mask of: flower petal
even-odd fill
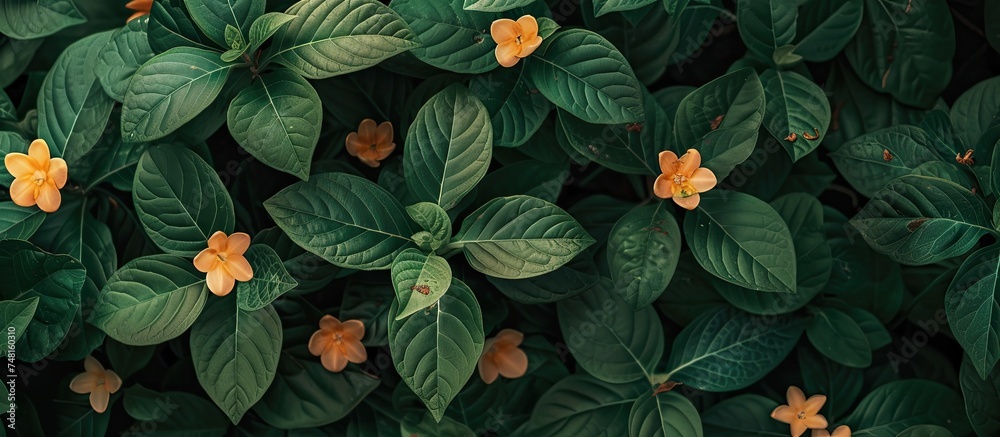
[[[791,437],[799,437],[806,432],[807,428],[808,429],[806,425],[800,420],[795,420],[790,425],[790,433]]]
[[[115,372],[111,370],[107,370],[105,373],[105,385],[110,393],[114,393],[118,391],[122,384],[122,380]]]
[[[311,354],[315,356],[321,356],[328,346],[332,338],[330,333],[321,329],[314,332],[310,338],[308,344],[308,349]]]
[[[678,164],[678,156],[672,151],[667,150],[659,153],[658,158],[661,172],[666,175],[672,176],[677,172]]]
[[[360,138],[356,132],[351,132],[347,137],[345,143],[345,147],[348,152],[351,156],[357,156],[358,152],[367,149],[368,145],[363,142]]]
[[[194,257],[193,263],[197,270],[201,272],[206,273],[216,268],[218,261],[217,253],[214,249],[206,248]]]
[[[41,139],[36,139],[30,144],[28,154],[31,158],[35,160],[41,168],[46,168],[51,158],[49,148],[45,140]]]
[[[86,372],[76,375],[71,381],[70,388],[74,393],[83,394],[89,393],[95,389],[97,383],[98,377],[95,373]]]
[[[780,405],[773,410],[770,416],[774,419],[784,423],[792,423],[796,418],[796,412],[792,408],[787,405]]]
[[[235,284],[235,278],[225,269],[220,266],[207,273],[207,283],[210,291],[217,296],[225,296],[231,292]]]
[[[818,413],[827,400],[826,396],[822,395],[812,395],[803,405],[802,410],[808,415],[814,415]]]
[[[226,251],[229,256],[237,255],[243,255],[250,245],[251,239],[249,235],[243,232],[236,232],[228,236]]]
[[[50,213],[56,212],[61,204],[61,194],[54,184],[49,183],[45,183],[38,187],[38,195],[35,201],[41,210]]]
[[[695,170],[701,167],[701,153],[694,149],[690,149],[679,159],[680,163],[677,172],[678,173],[688,177],[692,175]]]
[[[335,372],[340,372],[346,367],[348,360],[340,350],[334,347],[335,348],[329,348],[322,354],[321,359],[322,364],[328,371]]]
[[[678,196],[674,196],[673,199],[676,204],[688,210],[694,210],[700,202],[700,194],[696,193],[686,197]]]
[[[89,399],[93,409],[98,413],[103,413],[107,408],[109,401],[110,394],[107,390],[102,388],[95,390],[90,393]]]
[[[19,206],[26,207],[30,207],[36,205],[35,193],[36,185],[29,181],[20,179],[16,179],[11,183],[10,190],[10,195],[14,203]]]
[[[522,38],[522,42],[521,46],[520,51],[517,56],[520,58],[525,58],[531,55],[540,45],[543,41],[541,37],[536,36],[530,39],[526,40]]]
[[[68,170],[66,161],[60,158],[55,158],[50,160],[50,164],[48,172],[48,177],[54,181],[56,187],[60,189],[64,187],[68,177]]]
[[[348,361],[355,363],[364,363],[367,359],[367,354],[366,350],[361,342],[357,340],[353,341],[345,341],[341,343],[344,355]]]
[[[786,392],[786,399],[788,404],[792,409],[801,411],[806,399],[802,390],[795,386],[789,386]]]
[[[388,157],[394,150],[396,146],[394,143],[389,143],[391,144],[377,146],[376,151],[375,159],[380,161]]]
[[[654,181],[653,189],[654,193],[658,198],[668,199],[673,196],[673,182],[670,175],[662,174]]]
[[[226,235],[223,231],[217,231],[211,235],[208,241],[208,247],[217,251],[218,252],[226,252],[227,248],[228,237]]]
[[[823,415],[816,415],[808,416],[801,422],[806,426],[811,429],[824,429],[828,427],[828,422]]]
[[[525,39],[529,39],[538,35],[538,26],[537,21],[532,15],[524,15],[517,19],[516,23],[520,28],[520,32],[522,36],[522,44]]]
[[[499,64],[504,67],[511,67],[517,64],[520,58],[517,56],[520,52],[520,46],[513,42],[499,43],[495,51],[495,55]]]
[[[385,121],[378,125],[375,136],[375,142],[378,148],[388,147],[388,146],[393,144],[393,127],[391,122]]]
[[[342,334],[346,337],[350,337],[356,340],[360,340],[364,337],[365,333],[365,326],[363,322],[359,320],[353,319],[342,322],[341,327],[340,327]]]
[[[528,366],[528,359],[526,353],[522,350],[518,348],[511,348],[495,354],[495,361],[500,374],[506,378],[512,379],[521,377],[525,374]]]
[[[823,429],[821,430],[813,430],[811,436],[812,437],[831,437],[830,433],[827,430]]]
[[[711,170],[707,168],[697,168],[688,180],[689,183],[694,187],[697,192],[702,193],[709,191],[717,185],[717,178]]]
[[[15,152],[6,154],[4,161],[5,167],[10,174],[16,178],[32,175],[37,169],[38,164],[32,158],[25,154]]]
[[[486,384],[492,384],[497,378],[499,374],[499,370],[496,364],[488,358],[484,357],[479,360],[477,367],[481,377]]]
[[[847,425],[843,425],[836,428],[833,433],[831,437],[851,437],[851,430]]]
[[[359,125],[358,131],[357,131],[359,139],[367,146],[375,142],[377,126],[374,120],[366,117]]]
[[[491,25],[490,34],[494,41],[498,44],[514,41],[521,31],[520,26],[513,20],[505,18],[495,20]]]
[[[225,264],[226,269],[233,278],[241,282],[245,282],[250,281],[253,277],[253,270],[246,258],[241,255],[230,255]]]
[[[524,337],[523,333],[513,329],[508,328],[500,331],[495,337],[497,341],[503,343],[507,345],[516,347],[520,345],[523,341]]]
[[[331,331],[338,330],[342,329],[342,323],[337,318],[330,315],[324,315],[319,322],[319,327],[324,330]]]
[[[99,374],[104,372],[105,368],[100,363],[100,362],[91,356],[87,356],[84,360],[84,366],[85,370],[89,373],[94,373]]]
[[[359,160],[363,163],[367,165],[372,168],[376,168],[380,166],[380,162],[376,159],[373,159],[359,156]]]

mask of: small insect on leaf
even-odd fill
[[[724,114],[720,114],[711,122],[710,126],[713,131],[719,128],[724,118]]]
[[[639,123],[628,123],[630,124],[626,124],[626,131],[630,132],[634,132],[638,133],[642,131],[643,125]]]
[[[682,383],[671,381],[667,381],[660,384],[654,391],[651,396],[655,397],[655,396],[659,394],[668,392],[678,386],[683,385]]]
[[[792,142],[796,141],[798,136],[797,135],[796,133],[792,132],[783,140],[787,141]]]
[[[892,155],[888,149],[884,149],[883,152],[883,159],[885,162],[889,162],[893,160],[894,159],[894,155]]]
[[[414,291],[424,295],[429,295],[431,291],[429,286],[425,284],[418,284],[420,285],[415,285],[411,287],[411,291]]]
[[[820,137],[820,133],[818,128],[814,128],[814,134],[811,134],[805,131],[802,135],[803,138],[807,140],[816,140]]]
[[[911,221],[907,223],[906,228],[911,232],[915,232],[916,229],[920,227],[923,223],[930,219],[927,218],[919,218]]]
[[[974,161],[973,156],[974,152],[972,149],[968,149],[963,157],[962,153],[956,154],[956,162],[960,164],[967,165],[973,165]]]

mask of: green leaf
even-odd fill
[[[848,412],[862,392],[864,380],[864,373],[862,369],[852,368],[840,365],[826,358],[812,348],[806,347],[798,347],[798,363],[804,384],[803,389],[806,393],[820,393],[826,395],[828,399],[821,412],[830,422],[836,422]]]
[[[946,426],[958,435],[966,435],[963,431],[968,428],[961,397],[951,389],[939,383],[926,380],[904,380],[891,382],[874,389],[860,402],[851,415],[844,419],[844,423],[850,427],[854,436],[891,437],[911,426],[921,424]]]
[[[124,143],[117,128],[117,119],[113,114],[108,126],[111,130],[104,133],[93,148],[81,159],[74,164],[70,164],[69,172],[74,174],[74,179],[82,182],[83,188],[86,192],[105,181],[117,189],[130,192],[133,188],[137,164],[148,148],[149,143]]]
[[[425,413],[420,416],[419,422],[409,417],[404,418],[400,425],[400,431],[404,436],[423,435],[433,435],[439,437],[475,437],[476,433],[471,430],[469,426],[445,416],[438,422],[431,414]]]
[[[243,36],[238,28],[226,23],[224,31],[225,40],[226,44],[223,46],[232,48],[228,52],[238,51],[237,58],[246,50],[246,43]],[[230,62],[236,58],[231,59],[222,59],[225,61]]]
[[[207,247],[207,241],[214,232],[232,233],[235,225],[234,206],[226,188],[213,168],[190,150],[174,146],[157,146],[148,149],[139,161],[133,185],[133,195],[137,215],[147,233],[155,244],[167,253],[192,257]]]
[[[572,29],[559,32],[537,50],[530,59],[527,67],[529,76],[542,95],[554,104],[586,122],[607,124],[641,122],[644,117],[641,87],[626,59],[613,45],[600,35],[583,29]]]
[[[760,318],[723,305],[703,314],[686,327],[675,340],[666,366],[670,371],[665,375],[654,375],[654,382],[675,381],[700,390],[717,392],[737,390],[748,386],[761,379],[783,361],[796,344],[804,328],[804,323],[788,316]]]
[[[487,172],[492,154],[493,131],[486,108],[468,89],[460,85],[452,85],[435,95],[418,111],[416,118],[407,131],[406,146],[404,150],[404,178],[411,193],[420,201],[434,202],[446,210],[452,209],[471,191]]]
[[[914,425],[900,432],[896,437],[951,437],[954,435],[948,429],[942,426],[934,425]]]
[[[428,233],[430,239],[425,247],[421,246],[426,250],[435,251],[442,246],[448,244],[452,236],[452,225],[451,220],[446,211],[436,204],[429,202],[422,202],[405,207],[406,212],[414,221],[418,225]]]
[[[75,161],[92,148],[104,131],[113,106],[114,102],[104,91],[95,72],[99,52],[111,39],[112,32],[108,31],[89,36],[69,46],[59,57],[47,75],[37,96],[39,136],[48,142],[52,156],[62,156],[69,162]]]
[[[287,70],[277,70],[258,77],[249,87],[242,89],[230,105],[227,116],[229,131],[241,146],[266,165],[296,176],[308,181],[310,163],[320,135],[322,116],[322,108],[319,96],[310,84],[299,75]]]
[[[418,46],[414,34],[394,11],[374,0],[302,0],[289,8],[286,13],[297,17],[275,33],[270,47],[263,55],[263,63],[275,61],[310,79],[320,79],[348,73],[366,68]]]
[[[794,243],[787,225],[780,215],[769,205],[758,199],[742,193],[716,190],[701,194],[701,201],[697,208],[684,222],[685,237],[698,263],[710,273],[721,279],[748,289],[769,292],[796,292],[796,259],[785,255],[794,253]]]
[[[56,349],[69,332],[72,322],[80,307],[80,293],[86,276],[84,266],[77,260],[67,255],[56,255],[44,252],[32,244],[21,240],[1,240],[0,245],[0,277],[7,278],[7,285],[0,288],[0,299],[7,301],[18,301],[38,297],[40,304],[18,340],[16,348],[18,361],[35,362],[44,358]]]
[[[740,35],[751,54],[762,60],[770,60],[776,48],[792,44],[796,35],[796,22],[797,14],[795,2],[776,0],[764,0],[759,1],[740,3],[737,9],[737,19]]]
[[[611,383],[626,383],[641,380],[649,380],[650,376],[662,357],[666,342],[662,326],[654,309],[648,305],[637,311],[613,291],[614,285],[607,279],[603,279],[597,286],[580,295],[560,301],[557,306],[559,324],[567,342],[567,346],[579,366],[598,379]]]
[[[172,48],[186,46],[212,50],[213,48],[207,38],[197,27],[191,19],[183,0],[159,0],[153,2],[150,11],[148,33],[149,46],[157,53],[162,53]]]
[[[659,0],[593,0],[594,4],[594,15],[598,17],[613,12],[630,11],[642,8],[658,1]]]
[[[463,9],[471,11],[490,12],[502,12],[516,8],[527,6],[533,3],[535,0],[464,0],[464,4]]]
[[[1000,246],[994,244],[976,251],[964,261],[947,289],[944,304],[951,330],[956,339],[968,355],[967,362],[972,363],[981,378],[986,379],[1000,359],[1000,305],[996,294],[996,290],[1000,281]]]
[[[134,374],[146,366],[150,361],[156,351],[156,346],[151,345],[147,346],[130,346],[110,338],[106,339],[105,350],[110,364],[109,368],[113,369],[123,380],[127,379]]]
[[[240,309],[246,311],[255,311],[263,308],[285,293],[295,288],[299,284],[289,274],[278,255],[270,246],[259,244],[253,244],[244,255],[253,270],[253,276],[250,281],[239,283],[237,289],[237,304]]]
[[[37,50],[44,43],[44,38],[40,38],[27,40],[20,40],[8,38],[0,34],[0,87],[6,87],[18,79],[28,66]]]
[[[344,275],[346,271],[329,263],[320,257],[304,249],[296,244],[280,229],[275,226],[258,232],[252,240],[252,244],[265,244],[273,248],[278,255],[283,261],[283,265],[298,285],[295,289],[295,293],[307,293],[315,291],[324,287],[332,281],[335,277]]]
[[[493,21],[503,17],[500,13],[475,11],[463,9],[461,1],[443,2],[432,0],[394,0],[390,7],[402,17],[412,30],[421,45],[412,49],[412,54],[421,61],[435,67],[452,72],[473,74],[484,73],[499,66],[494,54],[497,45],[487,33]]]
[[[938,161],[932,145],[932,139],[920,127],[901,125],[883,129],[863,135],[843,145],[831,155],[838,169],[857,191],[869,198],[891,181],[901,176],[910,174],[921,164]],[[890,153],[892,159],[885,160],[885,150]]]
[[[32,320],[37,308],[40,296],[33,296],[20,301],[11,299],[0,301],[0,320],[3,320],[4,332],[8,332],[8,340],[12,333],[15,343],[23,335],[28,325]]]
[[[864,308],[856,307],[850,307],[843,309],[863,331],[872,350],[875,351],[892,343],[892,338],[889,332],[879,319],[873,314]]]
[[[170,134],[197,116],[214,102],[222,90],[235,64],[222,63],[217,52],[198,48],[176,47],[152,58],[140,67],[133,76],[123,100],[121,129],[123,140],[127,142],[142,142],[155,140]],[[177,111],[178,107],[183,107],[184,111]]]
[[[157,392],[136,384],[125,389],[123,404],[125,411],[134,419],[141,422],[155,422],[155,435],[174,436],[216,436],[224,433],[229,426],[228,421],[213,404],[200,396],[178,391]],[[139,430],[147,426],[140,424]]]
[[[399,253],[393,262],[391,270],[391,275],[397,299],[401,308],[396,315],[396,320],[401,320],[427,308],[439,300],[451,287],[452,271],[446,259],[433,254],[427,255],[416,249],[410,248]]]
[[[788,45],[775,48],[772,58],[775,66],[784,69],[788,69],[796,66],[803,60],[802,56],[795,53],[797,46],[793,45]]]
[[[860,27],[864,8],[864,0],[848,0],[841,2],[831,2],[820,0],[807,0],[799,8],[799,13],[797,20],[796,42],[797,46],[796,53],[811,62],[825,62],[831,60],[845,48]]]
[[[667,202],[655,202],[654,204],[634,209],[621,218],[612,229],[607,246],[607,257],[616,292],[635,309],[647,306],[657,299],[671,281],[679,259],[681,248],[681,231],[671,213],[672,209]]]
[[[831,111],[829,102],[823,90],[813,82],[800,74],[790,71],[778,71],[769,69],[759,77],[763,84],[767,103],[765,113],[764,125],[774,138],[778,139],[795,162],[814,150],[822,142],[831,119]],[[814,135],[818,131],[818,139],[806,139],[805,134]],[[792,133],[796,134],[796,141],[785,140]]]
[[[318,358],[303,360],[288,354],[281,354],[277,373],[263,397],[254,405],[253,410],[269,425],[283,429],[308,428],[320,427],[345,418],[370,393],[380,384],[380,380],[368,374],[350,367],[341,372],[331,373],[321,365]]]
[[[944,3],[930,3],[914,8],[909,0],[865,0],[866,5],[861,25],[852,41],[846,48],[845,52],[852,67],[869,87],[882,92],[889,92],[898,102],[923,108],[931,107],[952,78],[952,59],[955,52],[955,31],[949,7]]]
[[[956,135],[966,147],[974,147],[979,143],[981,138],[985,137],[987,132],[1000,124],[996,117],[1000,112],[1000,77],[995,77],[977,83],[960,95],[953,105],[950,114],[950,118]],[[977,150],[977,156],[990,152],[983,150]]]
[[[990,214],[982,200],[965,188],[946,180],[912,175],[895,179],[872,198],[849,223],[855,227],[874,250],[890,256],[893,260],[908,265],[918,265],[929,264],[965,253],[975,245],[981,236],[993,232],[990,225]]]
[[[337,266],[366,270],[388,269],[397,254],[412,244],[410,237],[414,233],[403,208],[395,198],[381,187],[363,178],[342,173],[324,173],[314,176],[309,182],[299,182],[284,189],[265,201],[264,205],[270,216],[287,235],[298,245]]]
[[[807,326],[806,333],[812,345],[829,359],[845,366],[857,368],[866,368],[872,364],[872,350],[862,329],[852,318],[843,312],[833,308],[824,308],[816,312]]]
[[[389,311],[389,346],[395,367],[404,381],[423,402],[436,420],[440,421],[447,407],[473,374],[485,343],[481,310],[471,290],[462,282],[455,278],[449,291],[433,307],[402,320],[397,319],[400,308],[399,303],[394,301]]]
[[[265,42],[287,23],[295,18],[295,16],[278,12],[269,12],[255,19],[249,29],[249,34],[247,52],[254,53]]]
[[[236,296],[213,297],[202,314],[192,328],[190,339],[191,355],[198,381],[212,399],[236,425],[246,412],[262,397],[274,378],[278,363],[283,337],[280,319],[271,305],[259,310],[250,312],[238,309]]]
[[[148,41],[148,19],[133,19],[113,34],[109,43],[98,52],[94,71],[100,83],[107,95],[119,102],[124,100],[131,78],[139,68],[153,57],[154,53]]]
[[[483,75],[474,76],[469,82],[469,89],[483,104],[489,114],[494,133],[493,144],[500,147],[518,147],[526,143],[538,131],[552,107],[549,101],[537,91],[532,91],[537,87],[530,81],[523,63],[512,68],[500,68]]]
[[[509,298],[517,302],[532,304],[556,302],[585,292],[596,286],[600,278],[600,274],[591,256],[585,251],[565,265],[550,272],[542,275],[524,279],[504,279],[491,276],[487,276],[487,280]]]
[[[629,413],[634,400],[643,394],[648,386],[644,383],[617,384],[607,383],[585,374],[575,374],[558,382],[546,391],[539,399],[533,410],[530,420],[519,434],[527,436],[590,436],[613,437],[627,435]]]
[[[490,276],[511,279],[520,279],[534,277],[554,270],[570,261],[578,254],[595,242],[572,217],[559,207],[546,201],[528,196],[512,196],[492,200],[472,213],[465,219],[453,243],[462,245],[468,261],[473,268]]]
[[[247,33],[252,22],[262,15],[265,9],[266,0],[231,0],[224,2],[209,0],[183,0],[193,22],[213,41],[221,47],[232,47],[228,42],[226,27],[232,26],[239,31],[240,38]]]
[[[344,292],[344,297],[341,303],[339,320],[360,319],[366,327],[364,336],[361,340],[365,346],[388,346],[388,312],[391,305],[396,299],[394,288],[387,277],[382,274],[376,274],[377,279],[355,275],[350,278]]]
[[[690,400],[677,392],[669,392],[661,394],[655,394],[651,389],[638,398],[633,405],[629,415],[629,437],[658,437],[679,436],[702,437],[703,433],[701,419],[697,410]]]
[[[194,323],[205,305],[208,294],[204,274],[197,271],[190,260],[179,256],[162,254],[138,258],[126,264],[109,278],[101,293],[88,321],[103,330],[112,338],[128,345],[154,345],[178,337]]]
[[[988,378],[980,377],[975,366],[970,359],[966,358],[962,363],[959,380],[969,420],[977,435],[998,435],[1000,431],[1000,379],[997,372],[991,372]]]
[[[10,201],[0,202],[0,240],[5,239],[15,239],[26,240],[31,237],[42,224],[48,214],[37,208],[27,208],[19,206]]]
[[[780,404],[759,394],[741,394],[723,401],[704,411],[701,416],[702,422],[707,435],[721,437],[740,437],[752,433],[758,436],[766,436],[783,437],[789,435],[789,426],[771,418],[770,413]]]
[[[72,0],[50,0],[46,1],[32,0],[5,0],[0,5],[0,33],[14,39],[25,40],[49,36],[69,27],[87,22],[86,18],[81,14]]]

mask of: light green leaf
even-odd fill
[[[79,11],[72,0],[50,0],[46,1],[32,0],[6,0],[0,3],[0,33],[14,39],[25,40],[48,36],[68,27],[84,23],[88,20]]]
[[[677,392],[671,392],[655,394],[650,390],[638,397],[633,405],[629,415],[629,437],[667,437],[671,436],[700,437],[704,436],[701,420],[697,410],[690,400]]]
[[[748,386],[761,379],[785,359],[797,342],[804,328],[804,323],[788,316],[760,318],[723,305],[703,314],[684,329],[675,340],[666,367],[671,370],[665,375],[654,375],[653,382],[676,381],[700,390],[717,392],[737,390]]]
[[[894,180],[872,198],[849,223],[855,227],[874,250],[887,255],[898,262],[908,265],[918,265],[929,264],[965,253],[975,245],[982,235],[994,232],[990,225],[990,213],[981,199],[965,188],[946,180],[912,175]]]
[[[575,374],[556,383],[539,398],[532,412],[531,418],[519,434],[525,436],[575,436],[618,437],[628,435],[628,419],[630,410],[634,400],[643,394],[648,387],[646,383],[615,384],[604,382],[586,374]]]
[[[586,122],[604,124],[641,122],[644,117],[641,87],[626,59],[613,45],[600,35],[583,29],[572,29],[559,32],[537,50],[530,58],[527,67],[529,76],[542,95],[554,104]]]
[[[871,365],[872,359],[872,350],[862,329],[852,318],[843,312],[833,308],[823,308],[815,313],[808,325],[806,331],[807,336],[814,347],[829,359],[845,366],[857,368],[865,368]]]
[[[138,163],[133,188],[133,195],[137,215],[147,233],[155,244],[167,253],[192,257],[207,247],[207,241],[214,232],[232,233],[235,225],[234,206],[226,188],[213,168],[206,163],[195,153],[190,150],[174,146],[156,146],[147,150]]]
[[[790,71],[769,70],[762,74],[760,78],[765,89],[766,105],[764,124],[773,137],[779,140],[795,162],[814,150],[822,142],[831,120],[830,104],[823,90],[813,82],[800,74]],[[789,141],[785,138],[794,132],[796,136],[796,141]],[[820,132],[816,139],[806,139],[805,134],[816,136],[816,132]]]
[[[932,139],[920,128],[915,126],[899,125],[866,134],[848,142],[831,154],[837,167],[852,186],[865,196],[871,197],[892,180],[911,173],[921,164],[938,160],[932,145]],[[892,159],[885,160],[885,150],[890,153]]]
[[[1000,283],[1000,245],[994,244],[976,251],[964,261],[947,289],[944,303],[951,331],[969,356],[965,361],[972,364],[981,378],[986,379],[991,373],[1000,357],[1000,305],[995,291]]]
[[[295,18],[295,16],[278,12],[269,12],[254,20],[249,30],[249,40],[247,52],[254,53],[265,42],[287,23]]]
[[[492,37],[487,34],[494,20],[502,18],[502,14],[491,12],[480,12],[463,9],[460,1],[444,2],[433,0],[394,0],[391,5],[392,9],[401,16],[412,29],[421,45],[412,50],[412,54],[421,61],[435,67],[452,72],[472,74],[485,73],[499,66],[494,53],[497,46]]]
[[[391,270],[391,276],[397,299],[401,308],[396,315],[397,321],[405,318],[427,308],[439,300],[448,290],[451,286],[452,280],[452,271],[447,261],[443,258],[433,254],[427,255],[416,249],[410,248],[399,253],[393,262]]]
[[[540,93],[532,91],[536,88],[528,77],[523,62],[513,68],[500,68],[486,74],[475,76],[470,80],[469,89],[483,104],[489,113],[494,134],[493,145],[503,147],[518,147],[526,143],[542,125],[552,106]]]
[[[429,202],[422,202],[405,207],[406,212],[414,221],[418,225],[428,233],[430,238],[426,246],[422,248],[434,251],[449,242],[452,236],[452,225],[451,220],[446,211],[436,204]]]
[[[227,32],[227,26],[232,26],[240,36],[240,41],[244,41],[242,36],[246,34],[252,22],[263,14],[266,4],[266,0],[229,0],[225,1],[207,0],[183,0],[192,21],[213,41],[221,47],[235,48],[230,43],[230,32]]]
[[[246,311],[254,311],[264,308],[283,294],[295,288],[299,284],[289,274],[276,252],[269,246],[261,244],[254,244],[245,252],[244,256],[252,268],[253,272],[253,277],[250,281],[239,283],[237,287],[237,304],[240,309]]]
[[[274,168],[308,181],[310,163],[320,135],[322,116],[322,106],[318,95],[311,85],[299,75],[287,70],[277,70],[258,77],[249,87],[242,89],[230,105],[227,116],[229,131],[241,146],[262,162]]]
[[[225,43],[224,47],[229,47],[233,50],[238,50],[239,52],[237,56],[241,55],[246,48],[246,43],[243,36],[238,28],[229,24],[226,24],[224,33],[225,33]],[[234,59],[223,59],[228,62],[230,62]]]
[[[388,58],[418,46],[414,34],[394,11],[374,0],[302,0],[289,8],[286,13],[297,17],[275,33],[270,47],[263,55],[263,63],[275,61],[310,79],[320,79],[357,71],[374,65]]]
[[[794,254],[795,249],[791,234],[785,221],[771,206],[756,198],[743,193],[714,190],[701,194],[701,201],[694,213],[690,214],[684,222],[685,237],[698,263],[710,273],[721,279],[748,289],[769,292],[796,292],[796,258],[787,255]]]
[[[795,3],[787,0],[759,0],[750,2],[740,2],[737,8],[737,19],[740,35],[751,54],[762,60],[770,60],[776,48],[792,44],[796,35],[796,26],[797,12]]]
[[[535,0],[464,0],[464,4],[463,9],[471,11],[490,12],[502,12],[516,8],[527,6],[533,3]]]
[[[649,305],[637,311],[612,290],[616,287],[607,279],[603,279],[597,286],[577,296],[559,301],[557,307],[559,324],[567,343],[567,347],[581,367],[596,378],[611,383],[626,383],[641,380],[649,380],[650,376],[662,357],[665,345],[664,333],[655,310]]]
[[[148,19],[133,19],[113,34],[109,43],[98,52],[94,71],[104,90],[110,97],[119,102],[124,100],[131,78],[139,68],[153,57],[154,53],[148,41]]]
[[[655,202],[654,204],[634,209],[621,218],[612,229],[607,246],[607,257],[615,291],[635,309],[647,306],[657,299],[671,281],[679,259],[681,248],[681,232],[672,214],[672,209],[667,202]]]
[[[522,279],[540,275],[554,270],[570,261],[578,254],[595,242],[572,217],[559,207],[546,201],[528,196],[513,196],[494,199],[473,212],[465,219],[453,243],[463,245],[467,259],[473,268],[490,276],[511,279]]]
[[[832,2],[821,0],[807,0],[799,8],[799,13],[797,20],[796,42],[797,46],[796,53],[811,62],[825,62],[831,60],[844,49],[854,36],[861,24],[864,7],[864,0],[848,0],[840,2]]]
[[[188,436],[205,437],[223,435],[229,426],[228,420],[214,405],[203,397],[180,391],[157,392],[136,384],[125,389],[124,393],[123,406],[128,415],[140,422],[139,426],[149,426],[140,423],[149,422],[155,423],[155,434],[162,436]]]
[[[244,414],[262,397],[274,378],[278,363],[283,337],[281,322],[273,307],[268,306],[260,310],[250,312],[238,309],[236,296],[213,297],[192,329],[190,339],[191,355],[198,381],[212,399],[235,424],[239,423]]]
[[[852,429],[852,436],[869,437],[893,437],[904,430],[914,425],[922,424],[946,426],[957,435],[965,435],[968,429],[967,420],[963,411],[963,401],[956,392],[942,384],[926,380],[902,380],[888,383],[876,388],[865,396],[852,413],[843,422]]]
[[[33,296],[20,301],[11,299],[0,301],[0,320],[3,320],[4,332],[8,332],[8,337],[13,333],[15,343],[23,335],[28,325],[32,320],[37,308],[40,296]]]
[[[52,155],[64,157],[68,162],[74,162],[92,148],[104,131],[113,106],[115,102],[104,92],[95,72],[99,52],[111,40],[112,32],[108,31],[89,36],[69,46],[59,57],[47,75],[37,96],[39,137],[47,141]]]
[[[988,436],[1000,434],[1000,380],[996,371],[991,372],[988,378],[983,378],[979,376],[975,366],[967,356],[962,362],[959,380],[968,416],[972,427],[978,435]]]
[[[452,85],[432,97],[418,112],[414,121],[408,129],[404,154],[404,178],[411,193],[420,201],[434,202],[446,210],[452,209],[471,191],[487,172],[492,156],[493,131],[486,108],[468,89],[460,85]]]
[[[363,178],[342,173],[325,173],[313,176],[309,182],[299,182],[282,190],[264,202],[265,208],[281,229],[298,245],[337,266],[366,270],[388,269],[397,254],[412,244],[410,237],[414,233],[409,220],[399,202],[381,187]]]
[[[88,321],[103,330],[112,338],[128,345],[154,345],[178,337],[194,323],[205,305],[208,293],[205,283],[205,275],[197,271],[190,260],[178,256],[162,254],[138,258],[128,263],[111,276],[102,291]]]
[[[483,349],[485,340],[481,310],[475,296],[467,285],[456,279],[452,281],[451,289],[432,307],[402,320],[396,319],[400,309],[398,301],[393,303],[389,311],[389,347],[396,368],[403,380],[424,403],[436,420],[440,421],[452,400],[473,374]]]
[[[152,58],[140,67],[133,76],[123,100],[121,129],[123,140],[127,142],[142,142],[156,140],[174,132],[183,125],[197,116],[214,102],[222,90],[235,64],[222,63],[217,52],[192,47],[176,47]],[[184,111],[177,111],[178,107],[183,107]]]
[[[27,208],[19,206],[10,201],[0,202],[0,239],[15,239],[26,240],[31,237],[42,224],[48,214],[37,208]]]
[[[594,6],[594,15],[598,17],[613,12],[617,12],[630,11],[642,8],[658,1],[659,0],[593,0]]]

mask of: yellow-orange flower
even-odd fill
[[[152,4],[152,0],[130,0],[125,7],[136,12],[127,19],[127,22],[145,15],[148,15],[150,12]]]
[[[393,128],[391,123],[387,121],[378,125],[371,119],[365,119],[360,124],[357,132],[350,133],[346,139],[346,149],[350,155],[358,157],[362,162],[371,167],[380,167],[380,161],[388,157],[396,147],[393,141]]]
[[[529,56],[540,46],[542,39],[538,34],[538,25],[536,19],[529,15],[524,15],[515,21],[507,18],[495,20],[491,26],[490,33],[497,45],[495,56],[502,67],[511,67],[517,64],[520,59]]]
[[[66,183],[68,175],[67,163],[62,158],[51,158],[47,143],[41,139],[37,139],[30,144],[28,154],[16,153],[8,153],[4,160],[7,171],[15,178],[10,187],[10,194],[14,203],[20,206],[27,207],[37,205],[41,210],[49,213],[54,212],[58,209],[61,203],[61,195],[59,191]]]
[[[485,341],[483,352],[478,363],[478,372],[485,383],[492,384],[500,374],[508,379],[519,378],[525,374],[528,366],[528,357],[519,347],[524,337],[521,332],[511,329],[503,329],[495,337]]]
[[[223,231],[217,231],[208,239],[208,247],[199,253],[194,259],[194,265],[198,270],[207,274],[207,284],[211,292],[219,296],[225,296],[235,287],[235,281],[245,282],[251,280],[253,276],[253,272],[249,263],[243,255],[249,247],[251,240],[247,233],[237,232],[227,237]]]
[[[342,323],[335,317],[328,315],[324,315],[319,322],[319,329],[311,337],[308,344],[308,349],[312,355],[321,357],[323,367],[332,372],[339,372],[345,369],[348,361],[357,364],[362,363],[367,360],[367,353],[361,341],[365,333],[365,325],[359,320],[348,320]]]
[[[807,400],[799,387],[791,386],[787,389],[786,397],[788,404],[779,406],[771,413],[771,417],[779,421],[790,424],[790,432],[792,437],[800,437],[808,429],[824,429],[829,425],[824,416],[818,414],[827,399],[825,395],[813,395]]]
[[[671,197],[677,205],[692,211],[700,202],[700,194],[713,188],[717,183],[716,177],[710,169],[701,167],[701,155],[696,149],[689,149],[680,159],[673,151],[664,151],[659,154],[659,163],[662,174],[655,180],[653,189],[656,196],[666,199]]]
[[[84,359],[85,372],[78,375],[71,380],[70,389],[74,392],[80,394],[90,394],[89,398],[92,408],[98,413],[103,413],[108,406],[110,395],[118,391],[123,383],[121,379],[113,370],[106,370],[94,357],[88,356]]]
[[[851,431],[849,427],[845,425],[843,425],[836,428],[832,434],[825,429],[813,430],[812,433],[812,437],[851,437]]]

